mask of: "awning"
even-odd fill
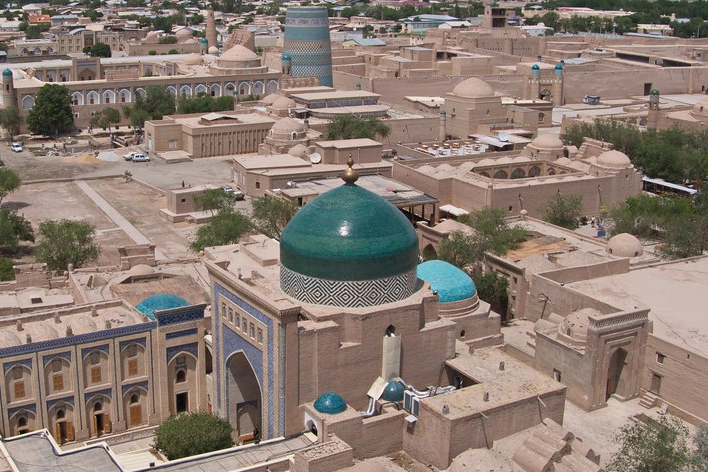
[[[461,216],[469,214],[469,212],[463,209],[457,207],[450,204],[446,204],[439,207],[440,210],[455,216]]]

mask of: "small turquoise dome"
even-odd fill
[[[338,394],[334,392],[326,392],[319,396],[314,403],[314,407],[319,413],[336,414],[344,412],[347,408],[347,405],[343,398]]]
[[[176,308],[191,305],[188,301],[176,295],[169,293],[158,293],[147,298],[140,302],[136,307],[137,310],[144,314],[150,319],[155,321],[154,311]]]
[[[390,381],[385,389],[382,396],[385,401],[398,402],[402,401],[404,397],[404,393],[405,389],[401,383],[397,381]]]
[[[557,64],[555,67],[555,70],[563,70],[563,66],[561,64]]]
[[[431,260],[418,265],[417,274],[418,278],[430,284],[432,290],[437,293],[440,302],[451,302],[463,300],[471,298],[477,294],[476,287],[470,276],[460,269],[449,263],[439,260]]]
[[[660,92],[658,90],[654,89],[653,88],[650,92],[650,95],[656,95],[656,96],[660,95]]]
[[[372,192],[354,184],[345,184],[324,193],[300,209],[282,232],[280,244],[280,258],[282,266],[299,274],[320,279],[342,281],[363,281],[383,279],[414,271],[418,262],[418,239],[414,228],[402,212],[386,200]]]
[[[208,39],[206,38],[202,38],[201,37],[200,42],[203,45],[207,45],[208,43]]]
[[[7,68],[3,71],[2,75],[5,77],[12,77],[13,75],[12,71],[8,68]]]
[[[531,69],[534,70],[540,70],[540,67],[536,64],[534,64]]]
[[[291,56],[287,52],[282,54],[282,62],[292,61],[291,60]]]

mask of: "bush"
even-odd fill
[[[168,54],[171,55],[177,54],[179,53],[178,50],[173,48],[168,51]]]
[[[148,51],[148,55],[157,55],[157,51],[153,50],[149,50],[151,51]]]
[[[181,413],[170,417],[158,427],[155,433],[155,440],[153,447],[166,456],[168,461],[227,448],[233,445],[231,434],[233,429],[228,421],[210,413],[204,412],[193,412],[191,413]]]

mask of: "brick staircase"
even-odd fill
[[[647,409],[652,408],[657,405],[659,398],[658,396],[648,391],[646,391],[639,401],[639,405]]]

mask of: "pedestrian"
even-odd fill
[[[185,185],[184,179],[181,183],[182,189],[183,187],[184,189]]]
[[[258,427],[254,427],[253,434],[253,439],[256,445],[260,443],[260,433]]]

